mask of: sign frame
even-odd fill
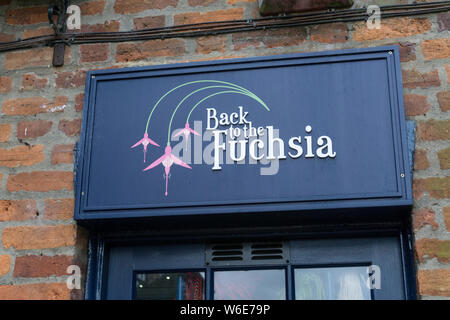
[[[412,205],[412,177],[408,154],[406,122],[403,103],[403,92],[399,51],[398,46],[384,46],[380,47],[282,55],[200,62],[182,63],[176,64],[89,71],[87,73],[81,137],[75,163],[75,220],[80,221],[138,218],[164,217],[223,214],[256,213],[266,212],[336,210],[364,208],[378,209],[387,208],[409,209]],[[261,203],[228,203],[205,205],[183,205],[168,207],[112,209],[107,207],[101,208],[88,208],[86,198],[86,184],[89,179],[90,172],[89,167],[91,144],[94,122],[93,112],[95,107],[96,89],[99,81],[103,81],[144,77],[150,73],[154,75],[162,75],[184,73],[191,73],[195,70],[215,69],[219,71],[225,69],[229,70],[250,68],[259,63],[280,63],[284,65],[304,63],[309,64],[348,61],[366,60],[368,59],[386,59],[389,83],[393,136],[393,142],[396,147],[394,151],[396,164],[397,182],[400,192],[365,198],[354,199],[350,197],[342,197],[342,199],[312,199],[297,201],[280,201]]]

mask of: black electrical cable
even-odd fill
[[[203,36],[270,29],[340,22],[351,22],[367,20],[369,16],[365,7],[358,9],[332,10],[291,15],[242,20],[233,20],[217,22],[207,22],[141,30],[120,32],[70,33],[66,32],[29,38],[21,40],[0,43],[0,52],[46,46],[53,46],[57,43],[78,44],[113,42],[138,41],[145,40]],[[401,17],[436,13],[450,10],[450,1],[384,6],[380,6],[381,18]]]

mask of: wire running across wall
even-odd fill
[[[313,25],[329,23],[365,21],[369,18],[366,7],[361,9],[334,10],[297,14],[245,20],[233,20],[217,22],[208,22],[200,23],[122,32],[93,32],[89,33],[77,32],[68,32],[45,35],[9,42],[0,42],[0,52],[46,46],[52,47],[59,43],[65,43],[65,45],[136,41],[160,39],[194,37],[260,30]],[[450,1],[435,2],[384,6],[380,6],[381,19],[396,17],[421,15],[450,11]]]

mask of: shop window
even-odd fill
[[[297,239],[270,242],[264,241],[212,244],[203,243],[189,244],[119,246],[113,245],[107,251],[107,284],[103,290],[103,297],[109,299],[192,300],[340,300],[360,300],[403,299],[410,295],[406,270],[403,260],[406,253],[398,235],[365,238]],[[263,259],[255,259],[254,248],[267,248]]]
[[[214,300],[286,300],[286,283],[285,270],[229,270],[227,271],[218,271],[214,272]]]
[[[297,300],[371,300],[371,294],[370,289],[367,283],[367,266],[361,267],[313,268],[301,268],[295,269],[294,275],[295,279],[295,296]]]
[[[136,300],[204,300],[205,296],[204,284],[205,272],[184,272],[180,273],[165,272],[161,273],[140,273],[136,274]]]

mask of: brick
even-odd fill
[[[450,30],[450,12],[445,12],[447,13],[442,13],[437,15],[438,29],[440,31],[446,31]]]
[[[447,231],[450,231],[450,206],[446,207],[444,207],[443,210],[444,221]]]
[[[63,283],[45,283],[27,284],[5,285],[0,285],[0,299],[3,300],[69,300],[71,297],[71,293],[67,286],[65,282]]]
[[[439,59],[450,58],[450,38],[443,38],[445,39],[440,39],[424,40],[421,45],[421,49],[425,60]]]
[[[399,48],[400,60],[402,62],[414,61],[416,58],[415,50],[416,46],[414,43],[406,42],[401,42],[399,43],[398,44]]]
[[[344,23],[333,23],[331,24],[324,24],[316,25],[311,28],[311,40],[316,42],[327,43],[346,42],[349,38],[347,25]]]
[[[178,3],[178,0],[160,0],[156,1],[150,0],[116,0],[114,7],[115,12],[121,14],[129,14],[141,12],[146,10],[155,9],[164,9],[170,6],[177,7]]]
[[[19,140],[26,139],[36,138],[42,136],[46,134],[50,131],[52,125],[52,121],[39,120],[35,121],[25,122],[18,123],[17,136]],[[41,149],[43,149],[43,145],[31,146],[27,144],[28,149],[24,149],[25,146],[16,147],[10,150],[4,149],[0,149],[0,162],[5,161],[19,161],[25,161],[27,157],[27,153],[30,153],[30,157],[36,152]],[[34,159],[37,161],[38,159],[42,161],[40,154],[34,154],[34,156],[39,158]],[[22,155],[18,154],[16,159],[16,153],[19,153],[22,152]],[[2,158],[8,156],[5,160]],[[2,165],[6,165],[3,162]],[[8,163],[11,165],[14,163]]]
[[[47,67],[52,64],[53,48],[49,47],[41,47],[43,48],[38,48],[23,50],[12,51],[5,54],[5,69],[10,70],[23,69],[23,68],[43,66]],[[71,58],[70,49],[69,47],[66,47],[65,54],[65,63],[68,64]]]
[[[164,14],[159,16],[151,16],[139,18],[136,18],[133,20],[134,24],[134,30],[139,30],[156,28],[160,28],[165,26],[165,18]]]
[[[440,167],[442,170],[446,170],[450,169],[450,148],[446,148],[437,152],[438,160],[439,158]]]
[[[446,263],[450,262],[450,240],[428,239],[420,239],[415,242],[416,252],[419,261],[423,263],[426,259],[430,259],[435,258],[442,263]]]
[[[214,36],[200,37],[196,39],[197,46],[196,51],[198,53],[204,54],[208,54],[215,51],[218,52],[225,52],[226,48],[226,43],[227,37],[223,35],[221,36]]]
[[[305,42],[307,38],[307,33],[305,27],[299,27],[297,28],[288,28],[276,30],[266,30],[269,31],[265,34],[269,36],[264,38],[263,38],[262,42],[269,48],[282,47],[295,46],[301,44]]]
[[[23,221],[30,220],[36,218],[39,214],[37,210],[36,201],[34,200],[24,199],[26,200],[0,200],[0,222],[15,221]]]
[[[407,116],[412,116],[423,115],[427,113],[431,108],[431,106],[427,101],[427,97],[423,95],[413,94],[405,94],[404,96],[404,100],[405,112]]]
[[[416,135],[417,139],[422,141],[445,140],[450,140],[450,119],[447,120],[437,120],[417,121],[417,128]]]
[[[81,119],[77,119],[71,120],[63,119],[59,121],[58,129],[63,132],[68,136],[75,136],[80,134],[81,130]]]
[[[11,132],[11,125],[9,124],[0,124],[0,142],[6,142],[9,140]]]
[[[26,90],[43,89],[47,86],[48,80],[47,78],[41,78],[37,76],[37,75],[33,73],[28,73],[30,74],[24,74],[22,77],[22,85],[21,90]]]
[[[78,70],[80,71],[68,72],[62,72],[56,73],[56,77],[55,82],[56,88],[73,88],[80,87],[85,85],[86,75],[86,71],[84,70]]]
[[[25,25],[41,23],[48,22],[48,6],[40,6],[38,7],[30,7],[10,9],[6,10],[5,15],[5,20],[6,24],[17,25]]]
[[[30,226],[8,227],[4,227],[2,234],[2,240],[4,248],[8,249],[13,247],[17,250],[48,249],[63,247],[74,246],[76,237],[76,227],[73,225],[61,225],[57,226]]]
[[[432,71],[427,73],[421,73],[414,69],[412,70],[402,70],[403,86],[406,88],[427,88],[435,86],[440,86],[441,84],[437,70]]]
[[[12,89],[12,79],[8,77],[4,76],[1,76],[0,79],[0,93],[4,93],[3,94],[10,92]]]
[[[298,45],[305,42],[307,37],[306,29],[303,27],[299,27],[297,28],[287,28],[279,29],[259,30],[246,33],[239,33],[233,34],[232,39],[233,44],[235,50],[240,50],[247,47],[251,46],[258,47],[263,44],[270,48],[276,47],[293,46]]]
[[[412,215],[413,219],[413,226],[415,231],[419,230],[423,227],[427,225],[431,226],[432,230],[436,230],[438,229],[438,225],[435,220],[435,212],[431,209],[425,208],[417,210],[414,210]]]
[[[9,175],[7,180],[6,189],[11,192],[22,191],[27,191],[44,192],[62,190],[73,190],[73,172],[57,171],[35,171],[33,172],[27,172]]]
[[[356,23],[354,25],[354,31],[353,36],[355,41],[365,41],[382,40],[392,38],[399,38],[408,37],[419,34],[423,34],[431,29],[431,22],[425,18],[388,18],[382,20],[380,29],[368,29],[365,21]]]
[[[213,21],[215,22],[219,21],[238,20],[242,20],[244,17],[244,8],[232,8],[230,9],[213,11],[201,13],[199,12],[186,13],[178,14],[174,16],[174,24],[177,25],[193,24]]]
[[[52,150],[51,158],[51,162],[53,165],[60,164],[72,164],[73,162],[73,151],[74,145],[72,144],[69,144],[65,145],[55,145]]]
[[[75,110],[78,112],[83,110],[84,100],[84,93],[82,93],[75,96]]]
[[[68,98],[64,96],[58,96],[51,102],[45,98],[41,97],[22,98],[16,99],[6,100],[2,105],[2,113],[9,115],[32,115],[41,113],[54,112],[58,112],[62,111],[66,106]]]
[[[29,29],[25,30],[22,34],[22,39],[26,39],[28,38],[46,35],[49,35],[54,34],[53,28],[45,26],[47,27],[41,27],[33,29]]]
[[[66,271],[68,266],[72,265],[74,260],[74,256],[59,255],[53,256],[31,255],[23,256],[16,257],[15,261],[14,270],[14,277],[24,277],[29,278],[38,277],[61,276],[67,275]]]
[[[46,159],[43,153],[44,147],[43,145],[24,146],[23,145],[15,147],[8,149],[4,148],[0,148],[0,167],[7,167],[11,168],[23,166],[31,166],[37,163],[41,163]]]
[[[416,149],[414,153],[414,170],[424,170],[428,168],[429,168],[429,162],[427,158],[427,152],[424,150],[420,149]]]
[[[81,29],[79,30],[74,30],[74,32],[81,32],[85,33],[94,32],[115,32],[119,31],[120,27],[120,22],[116,20],[111,20],[113,21],[106,21],[106,22],[102,24],[85,25],[85,24],[81,25]]]
[[[420,179],[413,179],[413,191],[414,199],[418,200],[422,198],[425,192],[429,194],[429,198],[440,199],[450,198],[450,176],[448,177],[436,177]]]
[[[440,107],[443,112],[446,112],[450,110],[450,91],[443,91],[437,93],[437,97]]]
[[[188,4],[193,7],[198,6],[207,6],[216,2],[218,0],[188,0]]]
[[[107,61],[109,57],[110,48],[109,44],[105,43],[106,44],[91,44],[81,45],[80,47],[80,51],[81,55],[80,60],[81,63],[88,62],[92,62]]]
[[[5,255],[4,254],[0,255],[0,276],[7,275],[5,274],[9,273],[11,266],[11,258],[9,255]]]
[[[425,190],[426,188],[426,180],[424,179],[413,179],[412,189],[414,201],[415,199],[416,201],[422,198]]]
[[[143,42],[139,42],[121,43],[117,45],[116,54],[116,62],[126,62],[139,60],[152,57],[157,57],[178,56],[182,55],[186,52],[184,40],[178,39],[169,39],[161,40],[151,40]]]
[[[44,202],[44,219],[49,220],[65,220],[73,218],[74,212],[74,199],[46,199]]]
[[[36,121],[30,121],[20,122],[17,127],[17,137],[20,139],[28,139],[35,138],[43,136],[49,132],[50,132],[52,126],[52,122],[51,121],[43,120],[38,120]]]
[[[103,11],[106,5],[106,1],[104,0],[100,0],[98,1],[91,1],[80,4],[81,15],[83,16],[96,15],[103,13]]]
[[[15,40],[15,38],[14,34],[0,33],[0,42],[10,42]]]
[[[431,270],[418,270],[418,287],[420,295],[441,296],[450,296],[450,269],[435,269]]]

